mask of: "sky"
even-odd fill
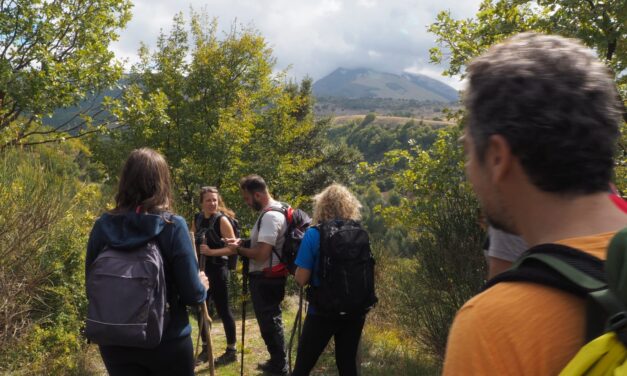
[[[134,0],[133,17],[125,29],[120,32],[119,40],[110,45],[117,57],[125,61],[127,66],[137,61],[137,51],[142,41],[154,49],[160,30],[169,31],[175,14],[182,11],[187,17],[191,6],[196,12],[204,9],[210,17],[217,17],[220,30],[229,30],[234,22],[256,28],[266,40],[277,60],[276,70],[288,69],[288,76],[297,80],[309,75],[316,81],[338,68],[365,68],[394,73],[408,72],[419,73],[438,79],[458,89],[464,85],[458,79],[440,76],[445,67],[429,63],[428,49],[436,45],[434,36],[427,32],[427,26],[434,22],[437,13],[448,9],[456,19],[471,17],[477,12],[481,0],[264,0],[193,0],[189,1],[167,0]]]

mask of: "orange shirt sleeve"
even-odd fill
[[[504,366],[503,361],[499,356],[499,350],[495,345],[495,339],[490,334],[490,330],[484,327],[482,320],[478,317],[473,305],[469,302],[458,312],[452,325],[449,334],[443,371],[443,375],[504,375],[508,374],[507,370]]]

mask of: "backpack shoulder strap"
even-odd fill
[[[543,244],[531,248],[508,270],[496,276],[487,283],[484,290],[489,288],[501,282],[509,282],[520,281],[536,283],[554,288],[587,299],[587,314],[586,337],[587,341],[591,340],[607,330],[616,330],[618,323],[625,326],[626,314],[623,304],[608,286],[605,273],[605,263],[601,260],[584,252],[564,245],[554,244]]]
[[[199,228],[199,226],[202,222],[203,216],[202,210],[201,212],[196,213],[194,217],[194,223],[196,232],[198,232]]]
[[[289,205],[288,205],[284,203],[280,203],[281,205],[280,207],[274,206],[270,206],[262,211],[262,212],[257,222],[257,231],[260,231],[261,222],[263,217],[267,212],[274,211],[279,212],[286,216],[286,221],[288,217],[288,211]]]
[[[219,211],[210,218],[209,226],[209,230],[215,229],[216,222],[217,223],[219,223],[219,219],[220,221],[221,217],[225,216],[223,213]]]
[[[172,258],[170,252],[165,252],[164,241],[161,231],[154,239],[158,247],[159,252],[163,260],[164,273],[166,280],[166,299],[171,307],[177,306],[179,302],[178,298],[179,294],[178,288],[174,282],[174,278],[172,268]],[[163,212],[162,216],[166,223],[166,226],[174,226],[174,214],[170,212]]]
[[[604,288],[607,284],[605,278],[603,261],[580,250],[560,244],[542,244],[533,247],[524,253],[521,257],[511,268],[488,281],[484,287],[485,290],[501,282],[514,282],[519,281],[532,282],[556,288],[584,298],[589,292]]]
[[[289,221],[288,212],[290,207],[287,203],[279,202],[281,206],[272,206],[272,205],[267,208],[263,210],[257,222],[257,231],[260,231],[261,224],[263,217],[267,212],[274,211],[282,213],[286,217],[286,221]],[[272,267],[273,261],[273,254],[276,255],[279,260],[281,260],[281,256],[273,245],[269,260],[270,264],[269,266]]]
[[[329,240],[329,228],[334,221],[335,220],[328,220],[330,221],[325,221],[318,224],[314,227],[317,227],[320,235],[319,265],[318,267],[320,279],[325,279],[327,275],[328,271],[326,265],[325,258],[327,253]]]

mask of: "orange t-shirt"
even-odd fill
[[[449,333],[443,375],[557,375],[584,344],[585,330],[585,300],[564,292],[537,284],[524,282],[502,282],[469,300],[458,312]],[[601,259],[606,259],[606,249],[610,240],[615,233],[611,232],[589,236],[567,239],[558,242],[584,251]]]

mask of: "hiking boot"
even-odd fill
[[[198,366],[206,362],[208,362],[208,355],[207,346],[205,345],[202,350],[197,359],[195,365]]]
[[[271,375],[284,376],[288,376],[288,371],[287,367],[283,368],[280,367],[268,360],[269,361],[267,361],[263,363],[259,363],[257,366],[258,369],[263,371],[266,374]]]
[[[217,366],[221,366],[235,362],[237,359],[237,351],[234,349],[227,348],[225,352],[220,356],[215,359],[214,364]]]

